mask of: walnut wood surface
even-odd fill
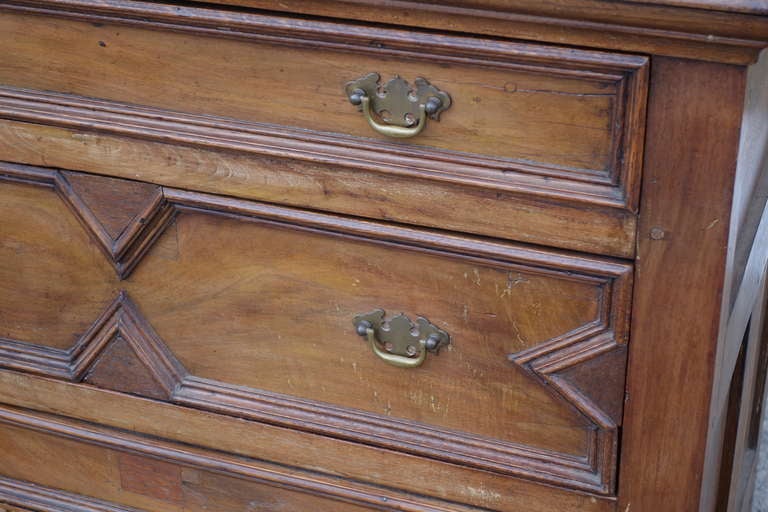
[[[343,474],[331,475],[272,464],[249,457],[237,457],[178,443],[170,443],[54,416],[35,414],[3,407],[0,411],[0,421],[4,424],[0,439],[9,456],[9,471],[18,478],[26,478],[43,485],[47,482],[56,482],[68,492],[80,492],[100,481],[116,481],[116,451],[151,457],[205,472],[212,471],[252,483],[259,483],[383,510],[397,510],[411,512],[441,512],[478,510],[450,499],[457,497],[461,503],[472,503],[483,509],[511,511],[523,506],[535,512],[542,512],[554,509],[600,511],[614,510],[614,501],[550,488],[545,494],[508,478],[501,487],[491,474],[469,474],[457,479],[456,466],[421,465],[411,457],[395,462],[391,453],[366,454],[365,458],[355,457],[354,448],[336,440],[331,441],[332,450],[322,450],[324,439],[310,440],[303,436],[282,444],[287,439],[279,432],[263,433],[257,425],[245,429],[242,421],[214,424],[194,421],[194,411],[188,414],[192,423],[181,421],[164,436],[175,437],[180,429],[195,437],[220,438],[225,446],[239,445],[241,450],[254,451],[254,441],[262,444],[267,452],[274,451],[274,443],[281,443],[281,451],[293,451],[300,457],[321,464],[357,466],[354,475],[374,480],[374,486]],[[123,493],[119,487],[108,484],[93,491],[130,502],[134,507],[149,502],[149,510],[175,510],[174,506],[146,496]],[[127,398],[106,421],[111,422],[119,419],[148,425],[150,430],[166,431],[153,419],[141,414],[119,412],[121,407],[132,406]],[[31,453],[40,454],[36,461],[51,461],[46,471],[36,471],[38,464],[31,463],[24,447],[28,443]],[[146,402],[142,408],[171,418],[175,411],[157,411],[158,402]],[[58,395],[61,406],[71,412],[74,405],[85,411],[89,408]],[[422,496],[426,485],[433,486],[442,499],[432,499]],[[387,488],[397,481],[414,493],[397,492]],[[87,479],[73,470],[80,464],[86,464]],[[67,385],[67,393],[77,392],[77,386]],[[36,402],[43,404],[48,400],[42,394]],[[381,487],[381,479],[386,479],[388,486]],[[9,377],[8,372],[3,372],[0,377]],[[227,487],[218,491],[226,495]],[[227,486],[237,487],[231,480]],[[109,406],[109,399],[100,405]],[[254,457],[262,458],[260,450]],[[226,420],[213,417],[208,420]]]
[[[720,330],[729,221],[746,76],[743,68],[658,58],[654,60],[648,118],[648,138],[640,221],[638,258],[634,304],[624,428],[619,508],[639,510],[700,510],[713,510],[699,495],[713,493],[717,479],[703,480],[709,420],[709,409]],[[717,461],[711,461],[712,467],[716,473]]]
[[[286,466],[312,468],[316,477],[334,475],[377,485],[384,481],[388,487],[423,495],[426,483],[434,487],[434,494],[453,502],[459,502],[490,510],[514,511],[524,507],[535,512],[565,509],[604,511],[615,510],[615,499],[574,492],[553,486],[545,486],[488,472],[479,472],[454,464],[438,462],[396,452],[256,422],[244,422],[239,419],[116,393],[89,386],[62,382],[3,370],[0,374],[0,392],[6,403],[86,420],[197,446],[214,446],[219,450],[238,456],[268,461],[277,461]]]
[[[50,10],[50,18],[6,12],[0,20],[0,31],[16,49],[2,61],[0,82],[22,88],[64,92],[183,112],[219,115],[235,119],[359,137],[388,139],[373,132],[343,91],[346,83],[375,71],[386,81],[397,74],[410,82],[421,76],[452,96],[452,107],[416,138],[400,142],[401,146],[455,151],[504,159],[505,166],[513,168],[517,162],[617,180],[622,173],[622,151],[636,144],[625,132],[636,129],[626,118],[636,106],[625,101],[643,102],[632,76],[646,63],[644,58],[549,48],[546,52],[526,45],[322,23],[240,14],[212,13],[207,10],[115,1],[113,19],[100,16],[84,21],[69,20],[70,12]],[[174,22],[184,17],[189,34],[178,25],[168,28],[170,14]],[[51,51],[58,51],[55,67],[48,65]],[[136,9],[143,15],[143,22],[135,27]],[[227,30],[208,28],[212,24],[233,26]]]
[[[153,442],[127,438],[118,434],[98,434],[72,427],[66,430],[90,438],[88,444],[52,434],[44,434],[3,425],[0,441],[4,456],[3,473],[14,479],[29,481],[133,508],[155,512],[221,510],[244,510],[255,507],[259,510],[300,510],[308,507],[328,511],[363,511],[372,508],[319,498],[322,486],[308,479],[305,484],[316,487],[316,493],[304,494],[278,487],[264,485],[263,478],[274,471],[260,469],[232,458],[216,459],[182,447],[162,447]],[[445,512],[445,507],[420,506],[400,499],[400,510]],[[291,488],[300,483],[300,478],[287,472],[273,475]],[[217,466],[230,468],[237,476],[216,476]],[[369,496],[368,502],[387,501],[387,496]],[[150,455],[162,455],[167,460],[158,460]],[[127,453],[117,450],[129,447],[134,448]]]
[[[8,50],[0,68],[0,313],[0,510],[109,511],[241,510],[562,511],[743,511],[753,482],[755,423],[768,352],[761,344],[768,236],[765,206],[765,60],[757,57],[768,42],[768,7],[752,0],[576,0],[306,1],[216,0],[195,4],[108,0],[13,0],[0,4],[0,39]],[[342,94],[343,83],[369,71],[425,78],[452,94],[455,106],[412,142],[377,138]],[[415,371],[399,370],[379,362],[354,331],[351,317],[377,307],[428,318],[452,334],[453,344]]]
[[[64,492],[60,490],[37,485],[27,482],[8,478],[0,477],[0,511],[5,512],[133,512],[142,512],[137,509],[120,506],[100,500],[95,500],[86,496]]]
[[[647,61],[645,57],[569,50],[495,41],[408,32],[244,14],[120,1],[108,3],[31,10],[39,15],[26,15],[25,7],[6,3],[0,8],[12,10],[0,19],[18,61],[5,60],[0,72],[3,87],[0,117],[86,131],[86,141],[102,134],[125,136],[107,158],[102,141],[98,157],[89,151],[66,149],[62,156],[54,140],[48,144],[44,164],[113,174],[112,167],[130,164],[130,178],[143,166],[150,182],[160,179],[157,167],[198,165],[218,181],[247,178],[261,199],[407,222],[441,227],[618,256],[632,255],[644,114]],[[425,77],[454,96],[452,109],[413,141],[378,140],[342,92],[345,82],[374,68],[384,76]],[[201,163],[199,150],[188,157],[160,155],[171,148],[139,143],[137,139],[205,149],[226,162]],[[61,48],[60,65],[37,73],[19,73],[42,55],[42,48]],[[487,201],[505,203],[493,222],[475,205]],[[155,162],[138,165],[123,155],[136,150]],[[31,161],[19,153],[19,141],[8,141],[15,147],[6,159]],[[196,183],[166,182],[175,186],[208,189],[195,178]],[[136,61],[131,55],[156,55],[151,61]],[[248,155],[233,162],[232,150]],[[441,198],[425,204],[424,194]],[[248,193],[237,183],[235,195]],[[180,178],[178,168],[171,170],[174,181]],[[64,162],[78,154],[80,162]],[[306,51],[317,55],[307,62]],[[250,169],[236,170],[245,161]],[[457,199],[467,205],[455,209]]]
[[[528,446],[585,460],[584,474],[551,472],[544,465],[536,478],[555,478],[604,492],[611,490],[615,451],[616,408],[599,401],[585,402],[583,397],[607,392],[586,381],[558,380],[560,373],[611,350],[625,339],[628,266],[613,262],[524,250],[506,264],[510,248],[430,233],[388,228],[387,240],[414,238],[415,246],[372,243],[384,226],[167,189],[163,193],[181,209],[173,224],[157,224],[152,217],[135,220],[160,236],[133,273],[120,283],[118,274],[111,279],[113,287],[128,290],[143,314],[130,305],[125,313],[106,311],[73,347],[48,364],[29,364],[48,356],[46,337],[6,340],[4,364],[56,376],[84,379],[97,385],[156,398],[171,398],[177,402],[240,415],[265,409],[259,402],[272,401],[271,410],[290,416],[297,406],[278,395],[250,398],[231,384],[336,404],[340,411],[326,410],[370,429],[344,410],[366,410],[385,417],[365,420],[383,430],[387,415],[509,442],[508,449],[485,443],[486,457],[503,465],[487,467],[505,471],[503,451],[510,451],[510,457],[529,457],[520,449]],[[409,372],[385,366],[353,333],[351,318],[376,307],[428,316],[458,340],[439,358],[430,358],[423,371]],[[79,176],[7,165],[15,179],[50,179],[78,213],[87,203],[72,198],[69,183]],[[510,361],[551,382],[568,401],[559,400],[511,365]],[[336,426],[316,415],[326,434],[348,437],[343,423]],[[270,211],[282,215],[281,224],[253,222]],[[23,225],[23,210],[6,210],[3,215]],[[465,463],[479,465],[458,443],[454,448]],[[42,295],[53,276],[42,273],[38,277]],[[604,369],[623,371],[624,355]],[[407,450],[428,447],[433,442],[424,437]],[[608,393],[620,398],[623,384],[615,382]],[[10,268],[23,268],[24,261],[7,256]],[[199,214],[200,209],[229,213],[226,217]],[[7,192],[14,196],[17,187],[30,187],[11,181]],[[104,179],[105,188],[119,187],[114,179]],[[14,312],[20,303],[9,301],[3,307]],[[295,222],[314,222],[312,232]],[[392,441],[403,436],[389,426]],[[564,460],[558,463],[578,469],[578,463]],[[605,430],[594,439],[593,424]],[[482,259],[477,250],[486,250],[492,259]],[[51,190],[48,202],[62,201]],[[198,380],[179,381],[188,372]],[[164,366],[155,368],[152,361],[167,360]],[[309,402],[299,409],[318,409]],[[334,231],[317,232],[322,224]]]
[[[768,8],[763,0],[681,0],[640,2],[604,0],[447,0],[426,2],[402,0],[388,1],[385,6],[374,0],[284,0],[278,3],[268,0],[211,0],[215,3],[296,13],[462,32],[586,47],[607,48],[632,52],[742,64],[751,63],[768,43]]]
[[[86,130],[74,130],[0,120],[0,158],[45,166],[54,166],[147,181],[172,187],[189,189],[337,212],[372,218],[498,237],[610,255],[628,256],[634,253],[635,213],[597,205],[585,207],[583,202],[570,204],[550,199],[538,200],[519,193],[454,185],[419,179],[413,180],[321,164],[303,164],[279,158],[256,158],[252,155],[224,152],[103,135]],[[424,197],[435,197],[440,200],[425,202]],[[522,185],[522,190],[534,190]]]
[[[4,211],[16,211],[37,227],[33,241],[22,223],[11,221],[10,217],[0,224],[0,257],[4,263],[0,268],[0,300],[3,320],[0,329],[0,336],[7,339],[32,340],[57,348],[67,349],[105,308],[114,293],[114,271],[63,201],[50,201],[50,191],[40,188],[8,183],[2,187],[7,190],[2,203]],[[5,264],[11,261],[24,262],[23,266]]]

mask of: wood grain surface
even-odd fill
[[[767,9],[764,0],[673,0],[625,1],[603,0],[458,0],[431,2],[400,0],[387,2],[385,9],[376,0],[284,0],[278,3],[267,0],[213,0],[213,3],[312,15],[479,34],[584,47],[605,48],[665,56],[741,64],[751,64],[768,42],[768,19],[765,15]]]
[[[655,60],[651,79],[648,136],[640,220],[638,258],[634,304],[622,456],[620,509],[712,510],[707,502],[716,489],[718,460],[705,460],[709,430],[710,406],[720,331],[729,223],[746,76],[744,68],[661,58]],[[707,468],[716,476],[703,480]]]
[[[125,12],[109,20],[102,17],[82,21],[70,20],[70,11],[52,12],[50,18],[6,12],[0,21],[0,32],[14,48],[0,66],[0,83],[26,89],[56,91],[166,109],[358,137],[382,139],[406,147],[413,146],[445,150],[502,158],[510,168],[518,161],[576,173],[602,175],[612,179],[621,174],[621,148],[634,144],[625,133],[630,129],[626,117],[634,105],[626,105],[627,93],[633,93],[632,75],[646,63],[643,57],[600,54],[493,41],[433,35],[250,15],[218,13],[129,2],[114,3]],[[345,95],[345,83],[377,71],[384,82],[397,75],[411,82],[420,76],[452,96],[452,106],[416,138],[395,142],[375,133]],[[165,17],[172,12],[177,19],[188,12],[189,34],[177,26],[169,31]],[[233,24],[233,30],[195,29],[195,24]],[[145,26],[136,26],[131,11],[144,6]],[[634,93],[630,101],[643,101]],[[57,52],[52,66],[50,51]]]
[[[620,417],[626,342],[630,266],[613,260],[565,254],[381,224],[166,188],[154,216],[135,218],[137,249],[127,245],[126,252],[137,254],[134,271],[104,276],[103,300],[108,303],[69,348],[50,344],[45,334],[3,340],[1,355],[4,366],[88,383],[115,390],[378,445],[479,468],[611,494],[616,465],[616,432]],[[415,372],[394,368],[379,360],[355,333],[352,318],[378,308],[430,319],[452,335],[453,343]],[[86,179],[76,174],[6,164],[7,184],[0,193],[23,198],[18,188],[38,189],[49,196],[36,203],[68,204],[83,222],[67,229],[91,232],[93,241],[65,247],[76,255],[104,243],[93,201],[110,195],[97,193],[99,179],[108,191],[127,188],[114,178],[88,177],[87,201],[70,185]],[[33,281],[25,293],[45,296],[55,276],[41,270],[34,280],[25,272],[8,275],[9,289],[23,288],[16,280]],[[39,229],[24,214],[12,204],[2,214],[33,237]],[[597,384],[570,371],[584,363],[612,377]],[[10,268],[23,269],[26,261],[10,253],[5,259]],[[2,307],[14,315],[24,304],[10,299]],[[76,292],[90,294],[87,284]],[[41,327],[29,320],[28,329]],[[24,247],[23,236],[14,243]]]
[[[182,431],[199,439],[212,436],[221,439],[226,446],[239,445],[241,450],[254,453],[256,437],[267,452],[275,450],[270,444],[287,442],[283,447],[316,464],[349,465],[369,468],[355,473],[363,478],[380,478],[374,485],[336,475],[300,470],[264,461],[261,457],[237,457],[217,451],[204,450],[185,444],[167,442],[52,416],[3,407],[0,411],[3,434],[0,439],[8,455],[9,471],[18,479],[29,479],[44,486],[46,482],[56,482],[68,492],[86,491],[89,485],[97,486],[91,492],[98,498],[118,501],[131,506],[145,506],[149,510],[180,510],[177,505],[139,494],[124,492],[117,484],[119,473],[117,452],[129,453],[144,458],[161,459],[202,473],[213,472],[245,482],[255,495],[259,482],[276,488],[271,491],[279,496],[282,489],[295,490],[318,499],[326,498],[359,505],[366,509],[412,512],[467,512],[477,509],[464,504],[469,503],[481,509],[512,511],[523,505],[535,512],[544,512],[553,508],[604,512],[616,508],[613,500],[559,490],[555,488],[532,487],[527,483],[506,479],[503,484],[491,475],[479,473],[461,475],[461,469],[453,465],[419,464],[418,459],[406,457],[398,465],[387,452],[367,453],[363,459],[354,456],[355,447],[336,440],[307,439],[305,433],[290,441],[274,430],[265,437],[261,426],[256,425],[246,428],[242,421],[229,421],[225,418],[212,416],[202,422],[195,421],[195,411],[189,413],[190,423],[183,421],[165,436],[178,437]],[[130,407],[109,417],[108,422],[128,420],[148,425],[149,430],[163,428],[155,415],[151,420],[146,414],[158,413],[167,418],[183,412],[178,410],[160,411],[161,402],[139,401],[128,397],[115,410]],[[85,404],[64,400],[64,394],[47,395],[68,410],[94,411]],[[50,461],[45,471],[36,472],[24,450],[27,443],[40,461]],[[231,478],[218,491],[220,496],[227,496],[231,486],[237,496],[240,488]],[[72,384],[61,390],[73,397],[86,398]],[[427,482],[441,498],[427,498],[422,493]],[[95,481],[84,480],[76,470],[79,464],[85,464],[85,470]],[[410,494],[392,490],[392,484],[414,490]],[[94,394],[87,398],[109,407],[110,399],[100,402]],[[316,447],[329,444],[333,447],[330,452]],[[63,480],[56,475],[68,468]],[[47,401],[42,394],[38,403],[43,404]],[[1,377],[11,377],[8,372],[2,372]],[[182,491],[186,500],[192,498]]]

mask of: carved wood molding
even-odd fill
[[[542,2],[522,0],[420,2],[411,0],[392,0],[384,10],[376,0],[284,0],[277,6],[269,0],[192,0],[304,14],[471,33],[589,47],[596,47],[686,58],[718,61],[736,64],[747,64],[755,61],[761,49],[768,45],[768,26],[765,3],[746,0],[649,0],[645,1],[571,0],[564,2]]]
[[[29,412],[0,406],[0,423],[37,431],[49,435],[66,438],[140,456],[158,458],[171,463],[246,480],[284,488],[377,509],[383,508],[407,512],[473,512],[477,508],[427,497],[415,498],[408,494],[355,481],[263,462],[190,446],[147,438],[121,431],[65,419],[55,416]],[[126,509],[108,509],[104,512],[126,512]],[[81,512],[93,512],[87,508]],[[0,480],[0,494],[3,487]]]
[[[99,357],[111,342],[118,338],[125,340],[137,359],[149,371],[157,386],[158,392],[148,395],[154,398],[170,399],[176,389],[187,372],[168,349],[123,291],[118,297],[73,347],[68,351],[71,359],[70,368],[72,381],[89,380],[94,368],[99,362]],[[112,382],[112,386],[120,384]]]
[[[21,507],[25,510],[40,512],[143,512],[135,508],[121,506],[81,495],[41,486],[27,482],[8,478],[0,476],[0,511],[4,505],[16,507]]]
[[[14,120],[209,149],[233,151],[299,160],[393,175],[501,191],[527,194],[565,202],[585,203],[624,210],[633,210],[636,199],[632,193],[639,174],[641,147],[637,124],[644,100],[638,98],[643,77],[626,84],[627,98],[617,98],[615,115],[617,119],[614,152],[622,167],[615,172],[560,167],[523,161],[430,148],[410,147],[372,140],[361,144],[359,138],[341,134],[330,134],[219,117],[198,115],[67,95],[0,86],[0,117]]]
[[[562,395],[600,428],[613,429],[620,425],[623,407],[624,389],[623,383],[626,369],[625,346],[616,342],[614,334],[603,325],[596,329],[585,328],[584,335],[571,336],[567,343],[546,343],[526,351],[509,355],[509,360],[537,377]],[[601,396],[598,400],[591,397],[599,391],[581,386],[568,376],[568,371],[580,365],[600,360],[602,356],[619,352],[623,355],[618,363],[612,360],[606,360],[604,369],[592,368],[602,379],[603,386],[609,384],[614,396]],[[602,384],[595,382],[594,387]]]
[[[511,362],[525,370],[571,405],[595,426],[586,432],[588,448],[585,456],[576,456],[440,428],[265,391],[189,376],[124,292],[117,297],[71,349],[65,350],[0,338],[0,366],[66,380],[87,383],[206,410],[354,441],[489,471],[602,494],[610,494],[614,491],[618,426],[620,422],[625,352],[615,359],[601,360],[605,355],[624,350],[628,328],[627,304],[631,280],[631,266],[617,261],[477,239],[242,200],[163,187],[162,198],[153,202],[154,218],[137,230],[135,256],[128,268],[133,268],[177,213],[189,211],[226,216],[326,234],[399,245],[492,265],[505,264],[525,265],[527,272],[551,274],[589,283],[600,288],[599,310],[594,321],[525,351],[508,356]],[[70,174],[12,164],[0,165],[0,179],[19,180],[53,188],[71,205]],[[98,364],[109,356],[105,350],[117,341],[125,342],[122,359],[143,369],[144,382],[135,383],[130,375],[104,381],[98,378]],[[591,363],[613,371],[622,382],[612,382],[609,397],[572,370]],[[96,240],[103,244],[103,233],[93,227],[95,222],[83,221]],[[79,216],[84,209],[76,203],[72,208]]]
[[[461,432],[438,428],[412,421],[395,419],[384,416],[252,389],[190,376],[185,378],[171,400],[178,404],[311,432],[337,437],[476,468],[589,491],[608,493],[609,482],[604,482],[603,468],[595,456],[602,451],[602,440],[597,432],[589,432],[588,437],[590,452],[587,457],[572,456],[508,442],[489,439]]]
[[[73,185],[73,181],[86,175],[62,172],[54,177],[56,189],[76,213],[78,217],[100,244],[121,278],[127,277],[142,255],[150,245],[153,238],[159,235],[165,227],[172,221],[173,213],[163,199],[160,187],[152,186],[140,193],[146,196],[142,204],[137,206],[135,211],[128,212],[127,218],[121,230],[111,234],[99,215],[93,211],[87,200],[86,192]],[[128,187],[118,185],[114,192],[118,197],[108,203],[110,211],[118,210],[125,207],[128,199]],[[108,180],[112,183],[133,184],[137,182],[89,176],[89,179]]]
[[[39,345],[0,338],[0,358],[4,367],[77,382],[91,382],[91,375],[107,348],[118,339],[126,344],[136,359],[147,371],[155,385],[151,392],[138,393],[155,398],[169,399],[186,375],[186,371],[156,334],[123,291],[106,309],[70,349],[54,349]],[[121,383],[112,381],[111,385],[121,387]],[[129,392],[132,390],[116,389]]]
[[[604,82],[618,86],[608,122],[611,127],[611,162],[604,168],[578,168],[537,162],[407,146],[359,138],[213,117],[187,114],[61,94],[0,88],[0,115],[7,118],[128,135],[134,137],[256,153],[343,166],[489,188],[546,195],[554,199],[580,201],[633,210],[641,162],[648,63],[647,57],[541,46],[398,30],[223,11],[122,0],[98,2],[68,0],[56,2],[36,1],[4,2],[0,9],[71,18],[92,22],[138,25],[155,30],[196,33],[201,35],[292,46],[300,45],[372,55],[515,70]]]

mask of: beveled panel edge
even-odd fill
[[[572,199],[579,200],[578,182],[594,184],[596,190],[583,192],[604,204],[635,210],[638,192],[636,188],[640,173],[649,59],[644,56],[564,48],[490,39],[480,40],[474,38],[318,21],[300,20],[255,14],[166,5],[128,0],[103,0],[97,3],[80,0],[15,0],[0,4],[0,9],[102,23],[127,23],[152,29],[199,33],[206,36],[251,40],[291,46],[299,45],[353,52],[495,68],[515,69],[592,80],[616,82],[618,90],[612,116],[612,160],[607,169],[584,169],[428,148],[411,148],[370,139],[233,121],[209,117],[208,131],[217,120],[225,142],[244,130],[251,140],[250,151],[259,149],[299,159],[313,158],[316,153],[333,158],[334,165],[369,166],[375,171],[424,172],[423,178],[464,180],[469,185],[483,185],[502,189],[511,181],[529,176],[543,178],[531,183],[535,194],[537,185],[557,198],[560,187],[548,184],[551,178],[561,179],[576,189]],[[114,103],[113,111],[103,108],[111,102],[90,101],[87,107],[107,114],[92,113],[104,120],[125,114],[135,118],[142,108]],[[166,135],[189,136],[190,120],[197,117],[197,123],[206,116],[185,116],[167,111]],[[65,115],[55,116],[61,105],[39,116],[35,122],[74,122]],[[145,119],[133,125],[133,135],[158,137]],[[200,130],[193,130],[193,144],[201,144]],[[385,157],[389,166],[376,165]],[[11,107],[8,115],[21,115]],[[365,140],[369,149],[361,147],[360,140]],[[42,94],[32,102],[42,102]],[[164,114],[160,109],[151,114]]]
[[[265,392],[195,377],[186,377],[170,401],[184,406],[366,444],[430,459],[560,487],[602,494],[610,494],[610,470],[603,466],[598,454],[602,454],[605,432],[596,430],[586,431],[587,456],[581,457],[569,455],[519,444],[484,438],[467,432],[444,429],[408,420],[402,420],[274,393]]]
[[[0,476],[0,509],[4,505],[19,507],[37,512],[144,512],[132,507],[127,507],[77,494],[38,485],[28,482]]]
[[[55,170],[5,162],[0,162],[0,180],[17,181],[52,187],[74,214],[84,228],[94,239],[114,268],[120,279],[125,279],[130,273],[155,240],[172,221],[176,212],[166,200],[160,187],[152,200],[116,240],[112,239],[98,220],[73,190],[64,172]]]
[[[629,296],[631,292],[632,265],[604,258],[576,255],[387,224],[163,187],[163,210],[172,212],[163,218],[171,219],[176,212],[189,211],[220,215],[400,247],[477,261],[490,266],[523,267],[526,272],[554,275],[561,279],[589,282],[601,289],[598,319],[510,357],[510,361],[543,377],[551,384],[558,384],[549,374],[585,361],[627,341]],[[122,292],[69,351],[0,339],[0,354],[5,354],[2,365],[9,368],[77,382],[107,343],[119,330],[155,355],[159,362],[147,359],[148,365],[166,386],[170,401],[207,410],[370,443],[393,449],[403,449],[401,425],[413,424],[405,420],[395,420],[357,411],[191,377],[159,341],[151,328]],[[598,428],[588,435],[588,452],[585,458],[564,455],[433,427],[418,428],[426,433],[414,434],[408,451],[415,454],[597,493],[610,495],[615,485],[617,425],[589,402],[566,386],[556,385],[559,397],[576,408]],[[59,171],[0,162],[0,178],[53,187],[66,202],[66,182]],[[142,256],[170,221],[165,221],[141,245]],[[558,360],[556,370],[541,369],[540,361]],[[329,421],[329,414],[343,419],[342,423]],[[144,334],[140,336],[129,336],[136,331]],[[134,267],[139,261],[138,257],[131,262]]]
[[[163,200],[162,191],[159,187],[146,207],[140,211],[136,221],[129,223],[124,230],[116,239],[112,238],[98,219],[74,190],[64,172],[60,172],[54,177],[56,189],[87,230],[94,235],[118,274],[122,278],[126,277],[135,264],[147,239],[157,235],[165,226],[172,221],[172,214]]]

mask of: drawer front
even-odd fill
[[[0,64],[0,117],[5,118],[5,138],[30,129],[28,121],[71,131],[46,132],[45,137],[73,139],[77,145],[97,144],[81,132],[119,137],[120,153],[142,152],[137,137],[144,145],[162,142],[219,154],[222,149],[252,155],[247,171],[222,162],[213,174],[217,181],[247,176],[256,198],[428,225],[622,256],[631,254],[644,113],[647,59],[640,57],[253,15],[116,0],[105,2],[67,2],[71,10],[4,4],[0,27],[1,41],[12,49]],[[439,118],[417,123],[425,127],[416,137],[394,138],[377,133],[350,100],[348,83],[377,72],[381,93],[372,82],[366,90],[377,106],[371,116],[377,126],[388,125],[375,111],[390,111],[389,118],[403,118],[402,102],[421,77],[438,89],[424,96],[445,98]],[[114,150],[67,166],[73,147],[56,151],[55,144],[47,144],[49,165],[119,174]],[[293,172],[305,176],[291,181],[274,176],[275,158],[292,162]],[[478,207],[485,217],[492,203],[502,208],[491,222],[475,218]],[[346,191],[341,186],[351,173],[369,179]],[[204,165],[188,154],[181,167]],[[178,175],[163,184],[188,188]],[[307,172],[313,175],[315,189],[306,190]],[[6,160],[25,161],[9,148]],[[158,156],[154,166],[170,165]],[[452,211],[459,200],[461,214]],[[196,188],[216,186],[198,182]]]
[[[478,508],[451,501],[426,497],[420,492],[406,493],[257,460],[145,437],[51,415],[0,406],[0,446],[4,454],[3,474],[0,478],[0,509],[8,503],[23,510],[98,512],[251,511],[285,512],[309,509],[332,512],[354,512],[371,510],[409,512],[475,512],[492,510],[488,507]],[[524,499],[524,508],[533,512],[564,510],[607,512],[615,509],[614,502],[587,496],[559,496],[555,488],[544,492],[527,489],[524,495],[517,495],[518,506],[506,510],[519,510]],[[428,477],[451,478],[450,465],[447,472],[430,472],[412,475],[411,481],[428,484]],[[492,492],[493,484],[479,484],[477,494]],[[465,482],[445,480],[453,488],[461,487]],[[518,489],[508,485],[504,491],[514,496]],[[312,450],[313,445],[308,443],[303,450]],[[490,482],[486,474],[482,481]]]
[[[5,367],[410,454],[488,472],[607,495],[614,493],[617,436],[622,410],[631,268],[628,264],[286,208],[105,177],[3,164],[0,190],[2,217],[0,363]],[[391,321],[388,327],[379,325],[377,314]]]
[[[48,417],[30,415],[0,408],[0,445],[3,455],[3,475],[0,479],[0,511],[6,502],[45,511],[120,512],[263,511],[267,512],[311,510],[326,512],[361,512],[379,509],[322,497],[321,488],[296,490],[300,485],[298,477],[287,472],[281,475],[284,487],[267,484],[272,468],[261,468],[225,457],[214,459],[209,453],[176,445],[163,444],[102,429],[97,431],[84,425]],[[70,436],[62,436],[56,429],[66,428]],[[223,470],[236,474],[222,475]]]

